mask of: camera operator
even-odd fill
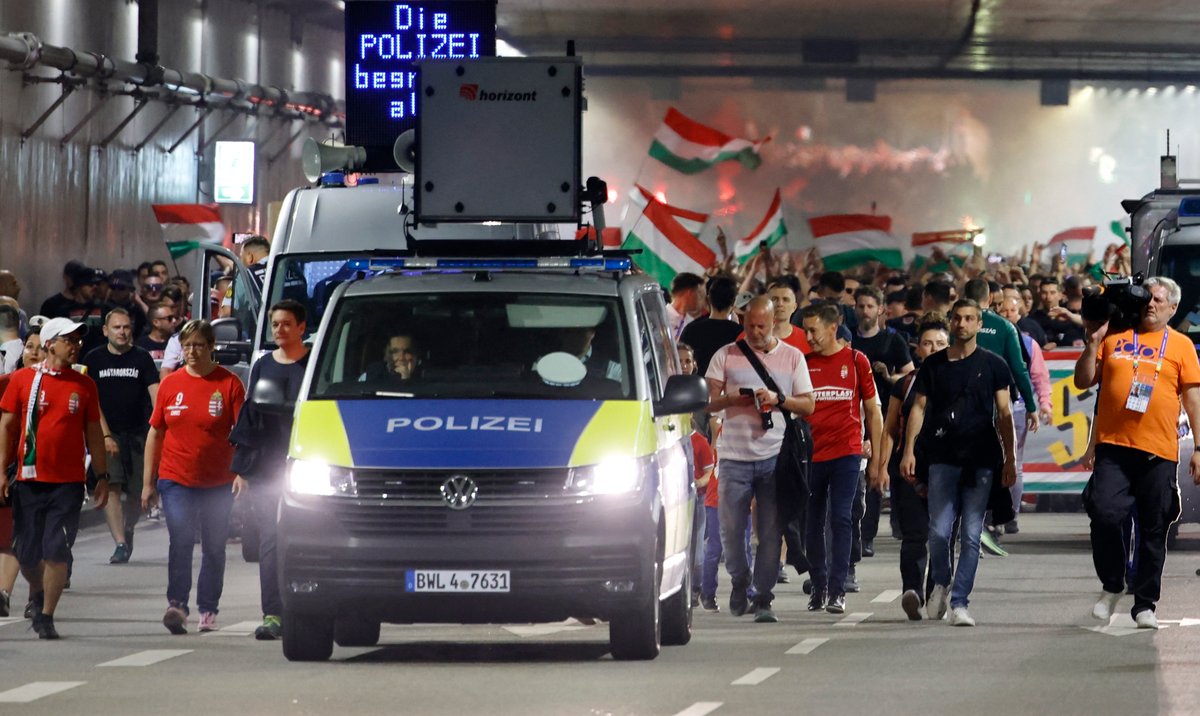
[[[1181,294],[1179,286],[1169,278],[1151,277],[1144,282],[1151,299],[1141,310],[1140,322],[1134,328],[1109,332],[1109,326],[1118,323],[1119,315],[1091,334],[1074,370],[1074,386],[1083,389],[1100,384],[1092,436],[1096,443],[1093,472],[1083,496],[1091,521],[1091,536],[1094,566],[1104,589],[1091,614],[1099,620],[1110,619],[1125,589],[1126,558],[1121,529],[1131,511],[1135,509],[1140,530],[1137,575],[1131,587],[1135,598],[1131,613],[1139,628],[1157,629],[1155,606],[1159,598],[1168,527],[1181,514],[1176,472],[1179,455],[1177,422],[1182,403],[1192,426],[1200,425],[1200,362],[1189,338],[1167,326],[1178,307]],[[1192,452],[1189,474],[1200,485],[1200,453]],[[1124,300],[1117,307],[1127,313],[1131,302]]]

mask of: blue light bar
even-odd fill
[[[1183,199],[1180,203],[1178,210],[1178,216],[1183,217],[1200,217],[1200,198],[1193,197]]]
[[[522,258],[395,258],[379,257],[352,259],[346,263],[351,270],[378,271],[396,269],[494,270],[517,269],[559,269],[588,270],[601,272],[614,271],[629,271],[632,262],[627,258],[568,258],[564,257]]]

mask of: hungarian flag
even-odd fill
[[[734,254],[739,264],[745,263],[751,257],[763,241],[769,247],[773,247],[788,233],[783,218],[780,191],[777,189],[766,215],[754,230],[747,236],[739,240],[734,247]]]
[[[176,259],[204,243],[222,244],[226,236],[226,231],[216,205],[196,204],[168,204],[166,205],[152,205],[155,216],[163,231],[163,236],[172,259]]]
[[[1051,259],[1056,255],[1060,255],[1065,246],[1066,249],[1067,264],[1076,264],[1085,262],[1092,251],[1096,232],[1096,226],[1076,227],[1062,231],[1052,237],[1049,241],[1047,247],[1051,254],[1046,259]]]
[[[871,261],[877,261],[888,267],[896,269],[902,268],[903,259],[897,239],[891,234],[891,218],[887,216],[850,214],[812,217],[808,219],[816,245],[816,249],[827,270],[841,271]]]
[[[967,230],[949,230],[951,231],[919,232],[913,234],[911,245],[915,256],[914,263],[919,268],[929,262],[935,250],[940,249],[951,260],[961,266],[972,251],[975,232]],[[948,270],[949,266],[943,263],[932,266],[931,270],[936,272]]]
[[[713,128],[699,123],[687,117],[672,107],[668,111],[662,125],[657,131],[649,151],[650,156],[685,174],[697,174],[718,163],[736,159],[749,169],[756,169],[762,161],[759,155],[761,148],[770,138],[759,140],[750,140],[732,137]]]
[[[633,261],[646,273],[666,288],[677,274],[685,271],[700,274],[716,262],[716,253],[698,239],[710,215],[666,205],[639,185],[638,189],[647,204],[622,244],[623,249],[640,249],[641,253],[634,256]]]

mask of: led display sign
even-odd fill
[[[218,203],[252,204],[254,200],[255,174],[255,158],[256,144],[251,141],[217,141],[215,145],[213,194],[214,200]]]
[[[496,0],[446,0],[426,2],[405,2],[370,0],[352,0],[345,5],[346,79],[346,143],[367,148],[366,171],[397,171],[392,156],[392,144],[401,133],[416,126],[416,114],[419,109],[416,62],[425,59],[460,59],[465,61],[495,55]]]

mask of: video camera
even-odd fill
[[[1143,286],[1144,276],[1139,273],[1131,277],[1120,277],[1106,276],[1101,293],[1084,297],[1080,313],[1085,321],[1100,323],[1108,321],[1110,334],[1135,328],[1140,322],[1143,310],[1148,306],[1151,300],[1150,292]]]

